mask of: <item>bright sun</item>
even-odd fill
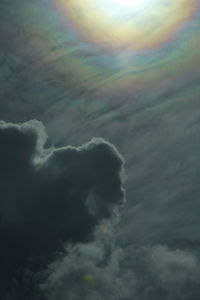
[[[135,9],[133,10],[139,11],[139,10],[147,8],[153,4],[154,0],[110,0],[109,2],[108,0],[108,5],[119,6],[122,8]]]
[[[108,11],[112,10],[112,12],[120,12],[124,14],[125,13],[142,13],[143,11],[147,11],[153,9],[155,9],[154,10],[159,8],[159,0],[96,0],[96,3],[100,5],[98,6],[104,6],[104,10],[108,10]]]
[[[165,43],[175,35],[177,31],[191,15],[195,9],[195,4],[197,0],[116,0],[56,0],[60,5],[62,12],[66,11],[68,18],[72,23],[74,28],[77,29],[78,34],[87,41],[91,42],[107,49],[128,49],[136,51],[144,49],[148,49],[156,47],[156,45]]]

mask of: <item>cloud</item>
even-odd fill
[[[170,249],[169,247],[161,245],[155,245],[148,251],[147,258],[149,270],[152,283],[151,283],[155,293],[156,292],[158,298],[159,294],[163,295],[164,299],[197,299],[200,291],[199,286],[200,266],[199,259],[196,254],[186,250],[178,249]]]
[[[171,250],[165,246],[156,246],[151,249],[150,256],[150,263],[152,271],[156,273],[158,277],[160,282],[163,287],[172,289],[176,289],[180,288],[188,281],[198,281],[199,274],[200,268],[198,260],[196,256],[188,252],[179,249],[175,250]]]
[[[157,244],[142,247],[136,244],[130,246],[129,249],[124,250],[124,260],[121,265],[121,269],[123,273],[129,274],[129,286],[127,287],[130,291],[132,287],[132,298],[130,297],[124,298],[127,299],[141,300],[152,299],[157,300],[161,299],[166,300],[184,300],[199,299],[200,291],[199,279],[200,271],[200,262],[199,255],[193,251],[189,250],[169,247],[165,245]]]
[[[125,200],[125,192],[123,186],[123,159],[114,146],[102,139],[95,138],[90,142],[79,147],[71,146],[56,148],[50,144],[43,125],[38,121],[31,121],[21,124],[6,123],[2,121],[0,125],[0,188],[1,192],[0,209],[0,262],[1,266],[0,277],[0,297],[7,300],[29,299],[34,300],[52,300],[59,299],[80,300],[100,300],[105,299],[114,300],[144,300],[148,299],[161,300],[198,300],[200,293],[199,283],[200,267],[200,260],[198,252],[198,244],[182,243],[178,240],[177,230],[181,227],[174,227],[169,223],[169,227],[159,226],[158,233],[149,225],[147,238],[143,243],[138,241],[142,237],[143,223],[146,219],[152,218],[152,214],[141,205],[137,206],[143,215],[139,224],[135,215],[130,224],[132,235],[129,245],[119,247],[120,241],[116,240],[115,226],[119,215],[119,209]],[[128,236],[121,221],[118,225],[119,231],[123,231],[124,239],[128,240]],[[184,230],[185,239],[191,236],[190,231]],[[170,236],[174,237],[171,243],[166,243]],[[171,234],[162,234],[168,228]],[[161,205],[163,197],[159,197],[161,202],[155,202]],[[158,239],[151,239],[155,234]],[[165,220],[161,213],[160,219]],[[155,209],[155,216],[159,215]],[[130,208],[131,202],[126,206]]]
[[[125,193],[123,186],[123,159],[114,146],[100,138],[95,138],[90,142],[80,147],[69,146],[60,148],[48,147],[48,142],[44,127],[39,121],[31,121],[18,125],[1,121],[0,126],[0,188],[1,192],[0,209],[0,262],[1,266],[0,277],[0,286],[1,296],[5,298],[9,290],[11,299],[16,299],[24,297],[36,299],[38,291],[36,287],[39,272],[43,272],[48,264],[56,261],[59,255],[66,252],[66,245],[72,247],[79,247],[82,256],[87,257],[87,249],[92,255],[88,255],[88,269],[93,260],[101,261],[104,255],[101,249],[107,246],[105,242],[102,247],[97,247],[95,234],[96,228],[109,220],[112,222],[118,216],[118,208],[124,203]],[[73,256],[70,251],[64,260],[73,264]],[[91,275],[86,276],[84,280],[92,282]],[[102,229],[105,235],[109,225],[105,225]],[[109,255],[113,258],[114,253]]]
[[[105,299],[116,300],[129,299],[133,294],[130,284],[133,280],[128,272],[122,272],[121,267],[121,262],[123,258],[123,254],[120,248],[116,247],[112,230],[113,229],[110,223],[104,222],[97,229],[95,233],[95,238],[90,244],[80,244],[73,246],[67,248],[67,255],[59,260],[53,263],[48,270],[48,278],[43,286],[43,290],[47,293],[47,299],[51,300],[58,299],[62,300],[66,299],[75,300],[83,299],[92,300],[100,300]]]

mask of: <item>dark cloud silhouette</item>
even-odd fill
[[[61,253],[67,253],[66,245],[75,245],[80,244],[80,249],[86,249],[90,244],[98,242],[95,236],[96,229],[107,234],[109,225],[102,225],[107,220],[111,220],[118,214],[117,210],[124,202],[125,194],[122,184],[123,160],[115,147],[101,139],[94,139],[89,143],[77,148],[71,146],[59,148],[47,147],[47,137],[43,125],[38,121],[30,121],[20,125],[2,122],[0,124],[0,188],[1,192],[0,209],[0,263],[1,267],[0,276],[0,295],[5,299],[9,294],[10,299],[37,299],[40,290],[35,286],[42,282],[38,273],[42,274],[48,264],[56,260]],[[96,246],[97,249],[107,248],[107,253],[111,253],[111,237],[108,248],[105,241],[101,247]],[[95,250],[95,246],[90,250],[94,257],[101,256],[101,250]],[[93,281],[90,276],[83,275],[83,281]],[[107,256],[114,254],[105,254],[101,261],[100,265]],[[67,257],[68,262],[72,256],[70,251]],[[72,272],[69,267],[68,273]],[[73,264],[73,258],[70,263]]]
[[[0,209],[0,293],[0,299],[11,300],[25,299],[36,300],[81,300],[144,300],[148,299],[161,300],[199,300],[200,290],[199,280],[200,272],[199,241],[187,225],[186,214],[195,225],[193,227],[197,233],[199,221],[195,217],[198,213],[197,197],[188,199],[193,187],[192,177],[184,189],[177,189],[180,194],[177,200],[181,206],[180,211],[184,218],[181,226],[177,223],[171,222],[172,215],[171,208],[174,212],[177,221],[177,213],[161,195],[159,189],[163,192],[162,175],[158,181],[160,187],[148,193],[148,189],[156,180],[142,182],[141,188],[145,197],[151,196],[148,210],[141,202],[134,207],[130,200],[123,211],[123,220],[116,226],[119,214],[119,207],[124,203],[125,193],[123,187],[123,159],[113,146],[102,139],[95,139],[80,147],[65,147],[55,148],[51,146],[42,123],[33,120],[20,125],[3,122],[0,123],[0,188],[1,192]],[[144,165],[134,165],[137,178],[144,173]],[[159,173],[164,175],[172,165],[167,160],[168,168],[161,168],[158,163]],[[128,211],[135,207],[135,213],[130,221]],[[149,221],[160,222],[156,231]],[[145,222],[149,223],[146,235],[142,234],[145,228]],[[170,188],[165,195],[169,197],[174,190]],[[128,232],[122,222],[128,222]],[[120,236],[116,235],[115,228],[119,229]],[[139,195],[136,188],[133,195]],[[184,148],[186,155],[190,151]],[[150,213],[150,207],[155,211]],[[162,222],[168,222],[165,227]],[[158,161],[159,155],[154,158]],[[195,170],[199,170],[198,164]],[[199,150],[194,148],[195,153]]]

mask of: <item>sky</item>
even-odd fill
[[[2,299],[11,300],[25,299],[42,300],[114,299],[119,300],[198,300],[200,296],[200,248],[199,229],[200,163],[199,159],[200,147],[200,54],[200,4],[199,0],[143,0],[139,1],[115,0],[1,0],[0,6],[0,173],[2,194],[0,198],[0,232],[1,248],[0,295]]]

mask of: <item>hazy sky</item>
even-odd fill
[[[3,266],[0,277],[5,279],[0,286],[3,299],[17,300],[23,297],[52,300],[104,299],[135,300],[200,300],[200,240],[199,236],[200,224],[199,218],[200,208],[200,160],[200,87],[200,4],[198,0],[144,0],[138,1],[104,0],[0,0],[0,120],[0,170],[2,193],[0,204],[0,230],[2,242],[1,259]]]

